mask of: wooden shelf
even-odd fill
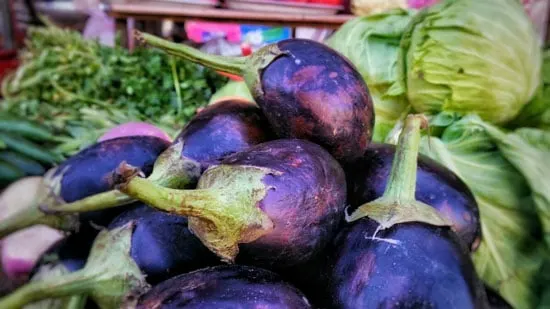
[[[138,2],[130,2],[112,3],[106,9],[109,15],[117,19],[133,18],[137,20],[151,20],[170,19],[174,21],[185,21],[191,19],[206,21],[228,22],[296,27],[300,26],[311,27],[318,27],[335,29],[350,19],[354,17],[353,15],[324,15],[292,14],[249,11],[245,11],[229,9],[192,6],[184,4],[155,1],[140,1]]]

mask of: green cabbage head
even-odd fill
[[[390,92],[394,94],[405,93],[414,110],[425,113],[436,114],[442,111],[457,112],[461,114],[476,113],[484,120],[494,124],[503,124],[515,118],[523,107],[532,99],[540,83],[541,65],[541,49],[536,32],[529,18],[518,0],[455,0],[442,2],[416,14],[403,35],[399,61],[400,78]]]

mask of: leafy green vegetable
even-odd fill
[[[393,10],[385,13],[369,16],[357,17],[347,22],[327,40],[327,44],[344,55],[355,65],[367,84],[373,98],[376,117],[373,140],[377,142],[382,142],[390,130],[403,115],[407,107],[405,96],[387,96],[386,91],[397,79],[397,58],[402,34],[414,13],[404,10]]]
[[[516,168],[501,153],[484,127],[480,125],[481,119],[474,114],[463,118],[446,128],[440,137],[427,137],[423,138],[422,152],[445,165],[456,173],[471,189],[479,205],[482,229],[482,242],[473,257],[477,272],[486,283],[501,294],[515,308],[533,308],[538,304],[540,292],[538,277],[546,257],[546,248],[540,236],[540,222],[535,211],[528,182]]]
[[[522,110],[518,117],[511,122],[510,126],[515,128],[527,126],[528,127],[537,127],[550,130],[550,49],[546,49],[543,54],[542,77],[542,82],[534,98]]]
[[[209,105],[225,97],[240,97],[244,99],[249,101],[254,102],[254,100],[245,82],[241,81],[229,81],[227,84],[220,88],[217,92],[213,94],[209,101]]]
[[[411,106],[418,112],[436,114],[442,111],[450,111],[464,114],[475,113],[488,122],[496,124],[503,124],[515,118],[523,107],[532,99],[540,83],[541,65],[541,50],[536,32],[530,20],[519,1],[515,0],[461,0],[459,1],[445,1],[424,10],[414,16],[402,38],[402,47],[398,61],[400,77],[388,93],[393,94],[406,94]]]
[[[546,131],[532,128],[521,128],[509,133],[506,133],[496,127],[486,124],[481,124],[497,145],[502,155],[520,171],[527,181],[531,190],[533,199],[544,228],[546,242],[550,249],[550,131]]]
[[[85,39],[77,32],[52,26],[30,28],[20,68],[2,83],[2,92],[5,97],[2,107],[21,117],[41,122],[49,129],[64,137],[65,142],[55,148],[60,154],[69,155],[95,142],[102,133],[115,125],[131,121],[146,121],[158,126],[173,137],[194,114],[198,107],[206,105],[211,95],[226,82],[227,78],[221,76],[213,71],[187,61],[173,58],[158,50],[150,48],[138,48],[130,52],[122,47],[110,47],[104,46],[95,41]]]

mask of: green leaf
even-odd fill
[[[441,137],[424,137],[422,152],[443,164],[452,170],[469,186],[475,197],[479,207],[482,230],[482,241],[473,258],[476,269],[481,278],[516,308],[534,308],[539,302],[539,276],[546,257],[546,248],[540,236],[541,225],[534,207],[528,180],[506,158],[505,154],[498,149],[492,138],[481,124],[481,119],[476,116],[468,116],[454,123],[444,131]]]
[[[497,145],[502,155],[520,171],[527,181],[531,190],[531,194],[535,204],[538,213],[541,219],[545,235],[545,240],[550,249],[550,131],[546,131],[532,128],[521,128],[509,133],[506,133],[495,127],[484,123],[483,125],[487,132]]]

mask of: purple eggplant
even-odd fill
[[[373,103],[367,86],[356,69],[347,58],[324,44],[310,40],[298,39],[283,40],[266,46],[247,57],[228,57],[209,55],[189,46],[174,43],[145,33],[137,32],[136,36],[143,42],[162,49],[168,53],[224,72],[243,76],[248,88],[265,115],[278,138],[296,138],[309,140],[323,146],[339,161],[346,162],[359,158],[364,152],[371,140],[374,123]]]
[[[220,163],[227,156],[247,149],[257,144],[273,139],[267,121],[257,106],[245,100],[233,99],[226,99],[206,107],[189,122],[175,140],[184,144],[181,152],[181,156],[197,161],[203,171],[211,165]]]
[[[212,164],[216,164],[231,154],[245,150],[252,146],[273,139],[266,120],[258,107],[247,101],[235,99],[225,99],[207,107],[191,119],[176,138],[170,147],[159,156],[148,179],[160,186],[177,189],[190,188],[194,187],[201,173]],[[54,213],[71,213],[111,208],[131,202],[136,200],[116,190],[112,190],[68,204],[61,205],[49,210]]]
[[[282,280],[277,274],[260,268],[238,265],[220,266],[202,269],[175,277],[161,283],[142,296],[135,309],[210,309],[214,308],[233,309],[307,309],[312,308],[304,295],[294,287]]]
[[[416,177],[416,186],[415,199],[435,208],[452,223],[453,229],[458,235],[461,241],[473,251],[479,246],[481,235],[481,229],[478,205],[472,193],[465,183],[454,173],[444,166],[424,155],[418,155],[418,167]],[[361,159],[345,168],[348,181],[348,201],[352,208],[374,200],[382,196],[388,181],[396,149],[395,145],[385,144],[371,144]]]
[[[209,250],[189,231],[186,217],[159,211],[144,205],[137,205],[120,215],[112,221],[108,228],[101,232],[95,239],[86,262],[82,269],[74,271],[66,275],[49,278],[27,284],[0,300],[0,308],[9,309],[18,308],[28,303],[46,299],[65,297],[75,295],[87,295],[101,308],[118,308],[129,299],[138,296],[154,284],[185,272],[219,264],[219,259]]]
[[[233,262],[240,248],[238,261],[272,269],[281,269],[307,262],[314,256],[323,251],[326,245],[333,237],[341,222],[346,199],[346,184],[343,169],[335,159],[323,148],[306,140],[282,139],[263,143],[228,157],[219,164],[209,167],[201,176],[196,190],[178,190],[160,187],[141,177],[135,168],[122,164],[118,171],[120,178],[118,188],[125,193],[153,207],[189,217],[189,228],[210,249],[226,261]]]
[[[201,243],[199,239],[189,231],[187,218],[181,216],[159,211],[145,205],[141,205],[123,213],[113,220],[108,228],[113,229],[122,226],[134,220],[135,226],[132,236],[130,255],[144,274],[148,283],[154,284],[167,279],[175,275],[205,267],[219,264],[217,257]]]
[[[83,213],[79,216],[71,215],[63,215],[59,216],[47,214],[42,210],[53,208],[57,205],[76,201],[111,189],[113,183],[111,178],[112,170],[122,162],[126,162],[138,166],[144,175],[151,173],[155,161],[160,154],[168,148],[169,143],[160,138],[145,136],[132,136],[103,141],[95,144],[79,152],[48,172],[45,177],[42,190],[35,203],[31,206],[0,222],[0,238],[17,230],[37,224],[44,224],[58,229],[71,230],[78,228],[88,228],[90,222],[99,225],[106,225],[123,210],[117,209],[109,209],[102,211],[92,211]]]
[[[466,247],[451,228],[451,223],[434,208],[415,199],[417,162],[420,137],[420,128],[425,118],[415,115],[409,115],[406,120],[404,129],[400,136],[389,179],[384,194],[379,198],[362,205],[345,218],[349,222],[334,240],[333,258],[328,267],[330,274],[329,288],[333,302],[331,308],[339,309],[374,308],[488,308],[487,299],[483,285],[478,277]]]

